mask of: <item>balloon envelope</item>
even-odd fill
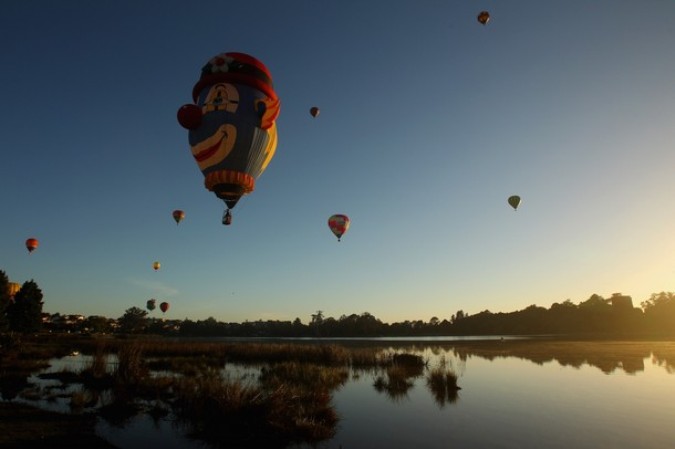
[[[35,250],[39,245],[39,243],[37,239],[33,238],[28,238],[25,243],[26,247],[29,252],[29,253]]]
[[[160,309],[164,314],[169,308],[169,303],[167,302],[162,302],[160,305]]]
[[[172,214],[173,217],[177,224],[184,219],[185,215],[184,211],[180,210],[174,210]]]
[[[156,306],[156,301],[155,299],[151,299],[147,301],[146,308],[151,311],[155,310]]]
[[[490,18],[490,14],[486,11],[482,11],[478,14],[477,18],[478,22],[484,25],[485,25],[489,22]]]
[[[161,265],[158,261],[155,261],[152,266],[155,271],[160,270],[158,269],[162,266]]]
[[[518,208],[521,201],[521,198],[518,196],[517,195],[513,195],[508,198],[508,202],[511,207],[515,210]]]
[[[228,208],[233,208],[241,197],[252,192],[255,187],[255,181],[267,167],[275,153],[277,144],[277,130],[275,121],[280,111],[280,102],[274,89],[270,72],[262,62],[247,54],[229,51],[215,56],[202,68],[200,78],[192,90],[194,104],[185,105],[179,109],[177,116],[179,123],[190,132],[188,138],[192,154],[204,177],[205,187],[225,202]]]
[[[350,225],[350,221],[349,217],[343,214],[335,214],[330,217],[328,221],[328,225],[330,229],[340,241],[342,235],[346,233]]]
[[[320,111],[318,107],[313,107],[310,109],[310,113],[313,117],[317,117],[319,115]]]

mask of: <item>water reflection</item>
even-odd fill
[[[453,352],[461,361],[473,356],[492,360],[499,358],[514,357],[530,361],[539,365],[552,362],[556,362],[562,366],[570,366],[578,369],[584,365],[596,367],[606,374],[610,374],[616,371],[622,371],[629,374],[634,374],[645,370],[644,360],[649,358],[652,353],[652,348],[658,347],[659,361],[664,367],[672,369],[675,358],[675,344],[647,342],[599,342],[575,341],[571,342],[555,341],[520,341],[503,341],[498,345],[488,345],[480,342],[453,346]]]
[[[393,353],[391,365],[386,367],[383,374],[378,375],[375,380],[373,385],[376,390],[381,393],[386,393],[388,397],[394,401],[398,401],[406,397],[408,392],[414,385],[413,379],[420,377],[423,373],[426,363],[422,356],[417,354],[401,353]]]
[[[301,393],[293,384],[306,383],[314,391],[313,404],[321,399],[321,407],[309,418],[326,420],[325,433],[313,445],[299,444],[293,447],[332,449],[339,447],[363,447],[366,440],[370,449],[400,447],[406,440],[400,429],[425,429],[417,439],[407,442],[418,447],[479,447],[486,444],[486,434],[476,423],[480,423],[496,435],[489,445],[507,448],[528,447],[608,447],[609,434],[614,448],[656,447],[675,434],[663,427],[665,422],[674,418],[674,412],[665,409],[675,398],[671,374],[675,373],[675,342],[611,342],[507,340],[503,341],[405,342],[358,342],[354,346],[372,345],[380,351],[391,354],[391,364],[372,369],[279,363],[274,370],[267,364],[249,365],[229,363],[221,368],[205,367],[237,383],[261,385],[271,391],[285,392],[275,398],[287,405],[299,400]],[[229,447],[222,438],[223,422],[213,428],[215,437],[208,446],[188,437],[188,428],[173,408],[160,380],[170,373],[157,372],[156,390],[145,390],[141,398],[137,389],[94,388],[80,377],[67,378],[63,371],[84,372],[93,365],[91,355],[50,360],[51,368],[33,373],[0,370],[0,390],[3,398],[32,402],[46,408],[78,413],[96,408],[99,418],[98,433],[122,449],[133,449],[159,443],[165,448]],[[627,433],[641,426],[649,436],[639,441]],[[649,424],[638,420],[643,415],[656,415]],[[106,371],[111,371],[117,361],[106,359]],[[242,395],[256,393],[252,390],[236,390]]]

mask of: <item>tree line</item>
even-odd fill
[[[186,320],[181,322],[179,333],[186,336],[307,337],[323,337],[327,338],[356,337],[443,336],[494,335],[578,335],[675,336],[675,292],[653,293],[650,298],[641,303],[641,308],[633,307],[631,297],[616,294],[609,298],[594,294],[587,300],[575,305],[570,299],[547,308],[532,305],[522,310],[506,313],[493,313],[487,310],[471,315],[460,310],[447,319],[432,317],[427,321],[420,320],[386,323],[367,312],[359,314],[343,315],[339,318],[325,317],[322,310],[312,314],[309,323],[303,324],[298,317],[293,321],[259,321],[240,323],[224,323],[211,318],[199,321]]]
[[[608,299],[594,293],[586,300],[576,304],[569,300],[553,304],[548,308],[532,305],[521,310],[505,313],[494,313],[487,310],[471,315],[460,310],[448,318],[431,317],[428,321],[419,320],[385,323],[369,313],[343,315],[338,318],[327,317],[320,310],[312,314],[306,325],[299,317],[292,321],[262,320],[239,323],[219,321],[212,317],[204,320],[167,320],[148,317],[147,311],[137,307],[128,308],[123,315],[115,320],[99,316],[91,316],[76,325],[75,331],[96,332],[142,333],[186,336],[223,337],[312,337],[317,338],[423,336],[502,335],[578,335],[675,336],[675,292],[662,292],[653,294],[638,307],[634,307],[630,296],[615,294]],[[33,280],[25,282],[11,299],[9,295],[9,282],[4,272],[0,270],[0,331],[35,332],[45,328],[42,319],[43,293]]]
[[[32,280],[26,281],[14,295],[10,297],[9,281],[4,271],[0,270],[0,332],[12,331],[26,333],[41,331],[42,321],[43,294],[37,284]]]

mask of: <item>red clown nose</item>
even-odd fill
[[[179,108],[177,114],[177,118],[180,125],[188,130],[192,130],[197,128],[201,125],[202,117],[201,109],[197,105],[191,104],[186,104]]]

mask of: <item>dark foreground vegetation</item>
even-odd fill
[[[94,434],[95,417],[91,415],[86,416],[65,414],[47,411],[22,404],[4,402],[0,402],[0,449],[53,449],[57,448],[80,449],[115,449],[115,447]]]
[[[430,368],[420,355],[389,349],[316,344],[266,343],[223,343],[174,341],[158,338],[100,338],[43,334],[6,340],[0,355],[0,391],[3,400],[26,399],[65,400],[71,414],[86,423],[96,416],[116,426],[122,426],[138,414],[147,414],[157,419],[169,416],[191,437],[210,443],[215,447],[265,448],[283,448],[292,443],[315,443],[334,437],[339,417],[332,404],[332,394],[352,377],[368,372],[376,375],[375,387],[394,397],[402,395],[413,385],[412,379],[427,374],[430,391],[443,403],[456,398],[457,378],[449,367]],[[46,360],[71,353],[74,347],[91,358],[89,364],[80,370],[42,373],[39,378],[60,382],[59,386],[41,387],[30,382],[29,375],[47,366]],[[242,371],[226,369],[233,365],[249,368]]]
[[[569,366],[592,365],[609,374],[616,370],[633,373],[645,370],[644,361],[647,357],[670,372],[675,372],[675,342],[541,339],[485,340],[442,342],[352,342],[337,344],[324,340],[302,341],[256,341],[221,343],[205,340],[182,340],[143,336],[86,336],[43,333],[6,338],[0,351],[0,393],[5,414],[22,413],[35,427],[13,426],[12,433],[0,432],[0,447],[60,447],[42,445],[43,440],[60,441],[59,427],[81,426],[69,436],[72,444],[63,447],[107,447],[94,444],[93,424],[97,418],[120,428],[142,413],[160,421],[166,418],[175,423],[183,433],[214,447],[259,448],[284,448],[293,443],[313,444],[333,438],[341,418],[332,403],[333,394],[349,380],[366,376],[371,379],[374,390],[395,401],[405,398],[414,385],[427,389],[438,406],[446,407],[458,400],[461,390],[455,368],[471,357],[486,358],[517,357],[541,364],[553,361]],[[86,364],[77,370],[45,371],[51,359],[76,353],[88,356]],[[67,415],[30,411],[12,401],[31,400],[63,401]],[[29,376],[36,373],[40,379],[58,382],[47,386],[37,383]],[[437,355],[432,362],[421,355],[426,351]],[[9,426],[14,421],[0,420],[0,427]],[[90,446],[77,446],[76,441],[89,442]]]

